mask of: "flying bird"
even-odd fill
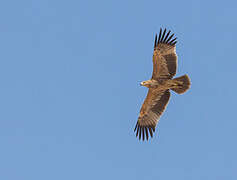
[[[174,34],[170,35],[171,31],[166,32],[166,29],[164,29],[163,33],[161,28],[157,39],[157,35],[156,33],[154,45],[153,60],[153,69],[152,78],[149,80],[141,82],[141,86],[144,86],[148,88],[148,93],[141,108],[138,120],[134,130],[136,132],[136,136],[139,136],[139,140],[142,138],[144,142],[145,137],[148,141],[149,133],[152,138],[155,131],[155,128],[158,122],[161,115],[164,111],[166,107],[170,97],[170,89],[177,93],[181,94],[187,91],[190,87],[190,80],[187,74],[173,79],[176,73],[177,65],[176,45],[177,41],[175,40],[178,38],[173,38]]]

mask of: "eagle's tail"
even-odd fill
[[[179,94],[181,94],[187,91],[190,87],[191,83],[189,78],[188,75],[183,75],[183,76],[176,78],[173,79],[174,85],[175,83],[175,88],[171,88],[172,90]]]

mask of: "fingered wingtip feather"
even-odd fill
[[[176,39],[177,41],[177,37],[175,38],[169,42],[169,44],[174,45],[174,42],[176,44],[177,43]]]
[[[148,132],[148,128],[146,127],[145,129],[146,133],[146,138],[148,142],[148,136],[149,138]]]
[[[154,49],[157,45],[157,32],[155,36]]]
[[[162,35],[160,42],[163,42],[164,36],[165,38],[166,29],[167,28],[165,28]]]
[[[174,45],[178,42],[176,41],[171,44],[172,45]]]
[[[166,36],[163,41],[163,42],[167,42],[166,41],[171,31],[169,30]]]
[[[136,138],[138,135],[140,127],[138,126],[136,134]]]
[[[152,129],[154,133],[155,131],[155,127],[153,125]]]
[[[134,133],[136,131],[138,124],[138,123],[137,121],[135,128],[134,129]]]
[[[141,138],[141,127],[139,127],[139,141]]]
[[[160,30],[158,40],[158,45],[160,42],[161,35],[162,33],[162,29],[160,27]]]
[[[153,133],[151,127],[148,128],[150,133],[151,138],[153,138]]]
[[[176,36],[175,38],[170,41],[169,43],[170,43],[174,42],[177,38]]]

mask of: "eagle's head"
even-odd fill
[[[142,86],[145,86],[145,83],[147,82],[143,81],[139,84]]]
[[[148,88],[156,87],[158,84],[159,83],[155,80],[146,80],[148,81],[143,81],[139,84],[142,86],[144,86]]]
[[[147,81],[143,81],[139,84],[142,86],[149,87],[150,85],[150,81],[149,80]]]

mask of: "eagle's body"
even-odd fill
[[[152,80],[143,81],[141,84],[141,85],[146,87],[148,88],[152,88],[158,90],[165,90],[173,88],[174,88],[179,84],[178,80],[177,82],[173,80],[166,80],[160,81],[152,79]]]
[[[170,30],[166,35],[166,28],[162,34],[162,30],[160,30],[159,37],[157,41],[157,35],[156,35],[154,47],[153,60],[153,71],[152,78],[149,80],[141,82],[141,85],[150,89],[140,111],[138,121],[135,128],[136,133],[140,140],[142,135],[144,141],[146,135],[147,141],[149,136],[147,131],[149,131],[151,137],[153,137],[153,133],[160,117],[164,110],[169,100],[170,96],[170,89],[174,91],[179,94],[182,94],[190,88],[190,81],[188,76],[186,75],[173,79],[173,77],[176,73],[177,65],[177,57],[175,47],[176,42],[176,38],[172,39],[173,35],[169,36]]]

